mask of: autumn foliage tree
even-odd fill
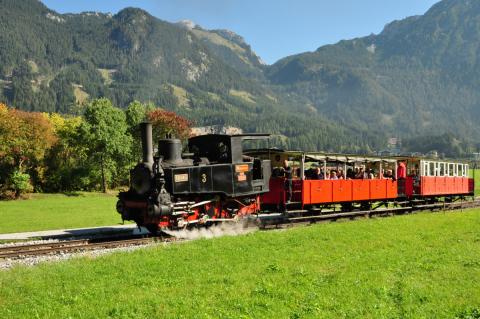
[[[147,112],[147,119],[152,123],[154,140],[164,139],[167,136],[173,136],[180,139],[185,139],[190,137],[191,127],[191,122],[173,112],[160,109],[157,109]]]
[[[44,181],[45,176],[44,161],[46,153],[57,140],[57,139],[50,121],[41,113],[31,113],[9,108],[4,105],[0,105],[0,164],[2,173],[0,176],[0,182],[3,193],[9,189],[15,192],[15,198],[20,195],[22,191],[28,189],[29,179],[33,179],[34,184],[40,186]]]

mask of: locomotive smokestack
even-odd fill
[[[141,136],[142,145],[143,161],[145,163],[149,163],[153,164],[153,152],[152,131],[152,124],[148,122],[144,122],[140,124]]]

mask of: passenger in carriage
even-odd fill
[[[316,180],[320,179],[320,168],[315,166],[305,171],[305,175],[306,179],[311,180]]]
[[[330,173],[330,175],[329,179],[332,180],[338,180],[339,178],[338,179],[336,170],[331,170]]]
[[[292,167],[290,167],[287,160],[284,161],[284,166],[285,182],[286,200],[288,204],[290,202],[292,198],[293,184],[292,177],[293,179],[293,174]]]
[[[389,169],[390,170],[386,170],[386,172],[385,172],[383,177],[386,179],[390,179],[395,180],[395,177],[393,175],[393,171]]]
[[[354,179],[355,177],[355,173],[353,169],[352,168],[348,168],[347,170],[346,179]]]
[[[369,179],[374,179],[375,177],[374,170],[372,169],[368,169],[366,175],[368,180]]]
[[[357,179],[357,175],[359,174],[359,167],[355,167],[353,175],[353,179]]]
[[[317,167],[316,170],[316,178],[317,180],[321,180],[325,179],[325,177],[322,169],[319,168],[321,167]]]
[[[367,178],[365,170],[365,167],[362,165],[359,169],[358,173],[355,175],[355,179],[363,179]]]
[[[414,167],[411,171],[409,175],[411,177],[417,177],[419,174],[419,165],[417,164],[416,163]]]
[[[337,178],[340,180],[341,180],[345,179],[345,175],[343,171],[343,169],[339,169],[337,174]]]
[[[301,170],[300,167],[297,167],[295,170],[295,177],[300,178],[301,174]]]
[[[304,176],[306,180],[312,179],[312,172],[311,174],[312,169],[305,169],[304,172]]]
[[[284,175],[284,169],[280,167],[275,167],[272,172],[272,176],[275,177],[283,177]]]
[[[305,170],[305,178],[308,180],[313,180],[317,179],[317,171],[315,167],[308,168],[310,169]]]
[[[405,179],[407,177],[406,174],[406,166],[405,161],[400,161],[398,165],[397,172],[397,178],[400,179]]]

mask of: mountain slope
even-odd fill
[[[353,151],[367,149],[379,140],[365,133],[337,127],[322,117],[311,119],[302,106],[293,100],[285,99],[260,81],[263,76],[263,68],[259,59],[241,38],[230,32],[222,30],[207,31],[200,28],[189,30],[158,19],[139,9],[127,8],[114,15],[89,12],[78,14],[59,14],[49,9],[36,0],[0,0],[0,94],[0,99],[18,108],[34,111],[78,112],[82,104],[93,98],[104,96],[112,100],[114,104],[123,107],[135,99],[145,102],[150,102],[176,112],[193,120],[196,125],[208,125],[215,124],[236,126],[251,132],[261,131],[275,134],[273,143],[279,147],[335,150],[343,148]]]
[[[373,130],[377,130],[404,137],[438,134],[450,131],[461,137],[474,140],[480,137],[480,93],[478,89],[479,82],[480,26],[480,2],[468,0],[444,0],[432,7],[425,15],[412,17],[388,24],[381,34],[340,42],[334,45],[321,47],[315,52],[300,54],[280,60],[267,71],[268,77],[272,82],[312,104],[318,112],[335,121]]]
[[[480,2],[471,0],[442,0],[423,15],[389,23],[381,33],[321,47],[315,51],[287,57],[267,67],[241,37],[227,30],[206,30],[191,23],[173,24],[157,19],[141,9],[127,8],[114,15],[91,12],[79,14],[58,14],[35,0],[0,0],[0,100],[26,110],[38,111],[77,112],[88,99],[105,96],[122,108],[135,99],[167,108],[191,119],[197,125],[225,125],[239,127],[246,131],[275,133],[274,144],[282,147],[355,152],[382,148],[389,136],[411,139],[420,136],[446,136],[475,144],[480,137],[480,63]]]
[[[208,46],[211,51],[225,62],[225,63],[233,68],[242,75],[250,78],[263,79],[263,71],[265,64],[256,54],[240,35],[228,30],[206,30],[189,20],[185,20],[176,24],[190,31],[199,39]]]
[[[7,87],[7,96],[14,105],[31,106],[32,110],[40,109],[67,111],[66,99],[71,105],[75,102],[72,95],[74,87],[68,90],[66,85],[73,85],[93,96],[106,95],[121,104],[138,97],[151,100],[160,104],[168,103],[174,98],[166,83],[181,83],[187,86],[191,84],[200,90],[216,92],[228,91],[232,87],[243,90],[251,90],[252,86],[245,81],[232,69],[213,56],[200,41],[195,41],[188,32],[153,17],[140,9],[126,8],[114,16],[95,13],[85,13],[78,15],[61,15],[49,10],[36,1],[2,1],[2,29],[8,30],[0,35],[0,42],[6,46],[0,52],[0,73],[6,83],[13,78],[11,85]],[[42,103],[42,98],[48,91],[53,95],[60,93],[56,105]],[[24,86],[27,81],[35,84],[30,88]],[[33,5],[24,8],[25,3]]]

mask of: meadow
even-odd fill
[[[227,237],[176,244],[160,245],[127,253],[117,253],[97,258],[84,257],[58,263],[48,263],[30,268],[20,266],[0,273],[0,317],[9,318],[280,318],[479,318],[480,312],[480,210],[476,209],[462,212],[432,213],[324,224],[281,231],[258,232],[237,237]]]
[[[474,178],[475,178],[475,184],[474,188],[475,194],[476,195],[478,196],[480,193],[480,169],[470,169],[469,172],[469,177]]]
[[[79,192],[70,194],[33,194],[30,199],[11,201],[0,201],[0,233],[8,233],[34,231],[55,229],[78,228],[96,226],[116,225],[122,221],[119,215],[115,210],[117,198],[114,194],[93,193]]]

